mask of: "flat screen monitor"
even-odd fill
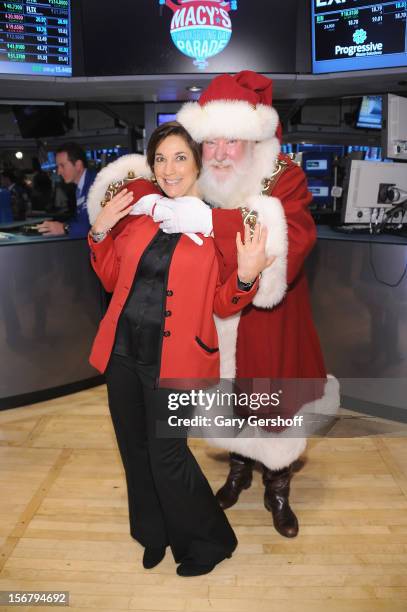
[[[48,151],[47,154],[46,160],[44,160],[41,164],[41,169],[46,171],[48,170],[52,170],[56,168],[56,157],[55,152]]]
[[[316,172],[327,171],[328,167],[328,163],[327,159],[307,159],[305,163],[305,168],[306,172]]]
[[[170,121],[176,121],[176,113],[158,113],[157,116],[157,127],[161,125]]]
[[[407,97],[404,97],[392,94],[386,94],[383,100],[383,120],[382,139],[383,153],[384,157],[396,160],[407,161]]]
[[[309,181],[308,188],[312,194],[314,199],[322,199],[325,201],[330,201],[330,184],[326,182],[314,180],[315,181]]]
[[[99,0],[85,0],[82,4],[82,11],[85,71],[87,76],[192,74],[234,72],[248,69],[266,73],[296,73],[296,37],[298,0],[270,1],[258,0],[120,0],[115,3]]]
[[[375,96],[367,95],[363,97],[360,105],[356,123],[356,128],[375,129],[381,130],[382,125],[382,96]]]
[[[64,105],[60,106],[51,106],[43,105],[39,106],[31,105],[14,105],[12,109],[22,137],[25,138],[40,138],[54,136],[61,136],[65,134],[66,130],[66,124],[65,109]]]
[[[382,161],[382,151],[381,147],[367,147],[367,149],[365,157],[365,161]]]
[[[368,161],[352,160],[350,164],[348,184],[344,189],[342,213],[342,221],[345,223],[356,223],[369,224],[378,213],[378,209],[388,209],[392,207],[393,203],[383,203],[380,195],[383,185],[393,185],[400,189],[404,189],[406,180],[406,173],[405,164],[401,163],[387,163]]]
[[[312,9],[312,73],[326,73],[394,67],[407,65],[407,41],[406,32],[407,10],[407,0],[392,0],[379,2],[374,0],[310,0]]]
[[[71,22],[71,0],[11,0],[0,2],[0,74],[55,76],[63,76],[68,77],[72,75]]]
[[[302,167],[308,177],[312,176],[317,177],[330,177],[332,172],[332,168],[333,154],[328,151],[313,151],[308,150],[308,151],[303,152],[302,161]]]

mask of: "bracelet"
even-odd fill
[[[66,236],[67,235],[69,234],[70,226],[68,223],[66,223],[63,225],[63,229]]]

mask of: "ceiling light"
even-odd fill
[[[186,87],[187,91],[193,92],[191,93],[196,93],[202,91],[202,87],[194,85],[192,86]]]

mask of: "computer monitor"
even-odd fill
[[[325,179],[310,178],[308,181],[308,190],[312,193],[313,197],[313,204],[318,204],[322,203],[328,205],[332,203],[331,190],[332,186],[330,182]]]
[[[0,74],[52,76],[68,77],[72,76],[71,14],[71,0],[19,0],[0,3]]]
[[[406,33],[407,19],[407,0],[390,0],[383,2],[364,0],[310,0],[312,9],[312,73],[326,73],[394,67],[407,65],[407,41]]]
[[[333,154],[331,152],[319,151],[308,151],[303,151],[302,162],[303,168],[307,176],[326,177],[330,177],[332,173]]]
[[[383,106],[383,122],[382,139],[383,155],[388,158],[398,160],[407,160],[407,98],[391,94],[384,95]]]
[[[381,130],[382,126],[382,96],[366,95],[362,99],[359,109],[356,124],[356,128],[373,129]]]
[[[67,127],[65,105],[13,105],[12,109],[22,137],[25,138],[39,138],[55,136],[61,136],[65,134]]]
[[[390,164],[379,162],[351,160],[347,185],[343,195],[342,218],[343,223],[360,224],[369,224],[373,219],[381,221],[384,212],[395,205],[391,202],[384,202],[380,194],[383,190],[383,186],[394,186],[407,192],[407,178],[406,165],[402,163],[394,163]],[[407,213],[405,213],[402,222],[406,222]]]
[[[55,152],[51,151],[48,151],[46,160],[44,160],[41,164],[41,168],[46,171],[49,170],[54,170],[56,167],[56,157]]]
[[[157,127],[161,125],[170,121],[176,121],[176,113],[157,113]]]

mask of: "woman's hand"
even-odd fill
[[[261,223],[257,223],[254,230],[252,238],[250,238],[250,227],[246,223],[244,227],[244,243],[242,242],[240,232],[237,233],[236,237],[238,268],[238,278],[244,283],[250,283],[254,281],[262,271],[273,263],[275,256],[267,257],[266,251],[267,227],[261,227]]]
[[[133,193],[124,188],[110,200],[101,211],[97,217],[91,229],[95,233],[102,233],[107,232],[113,228],[120,220],[130,213],[133,206],[132,202],[134,198]]]

